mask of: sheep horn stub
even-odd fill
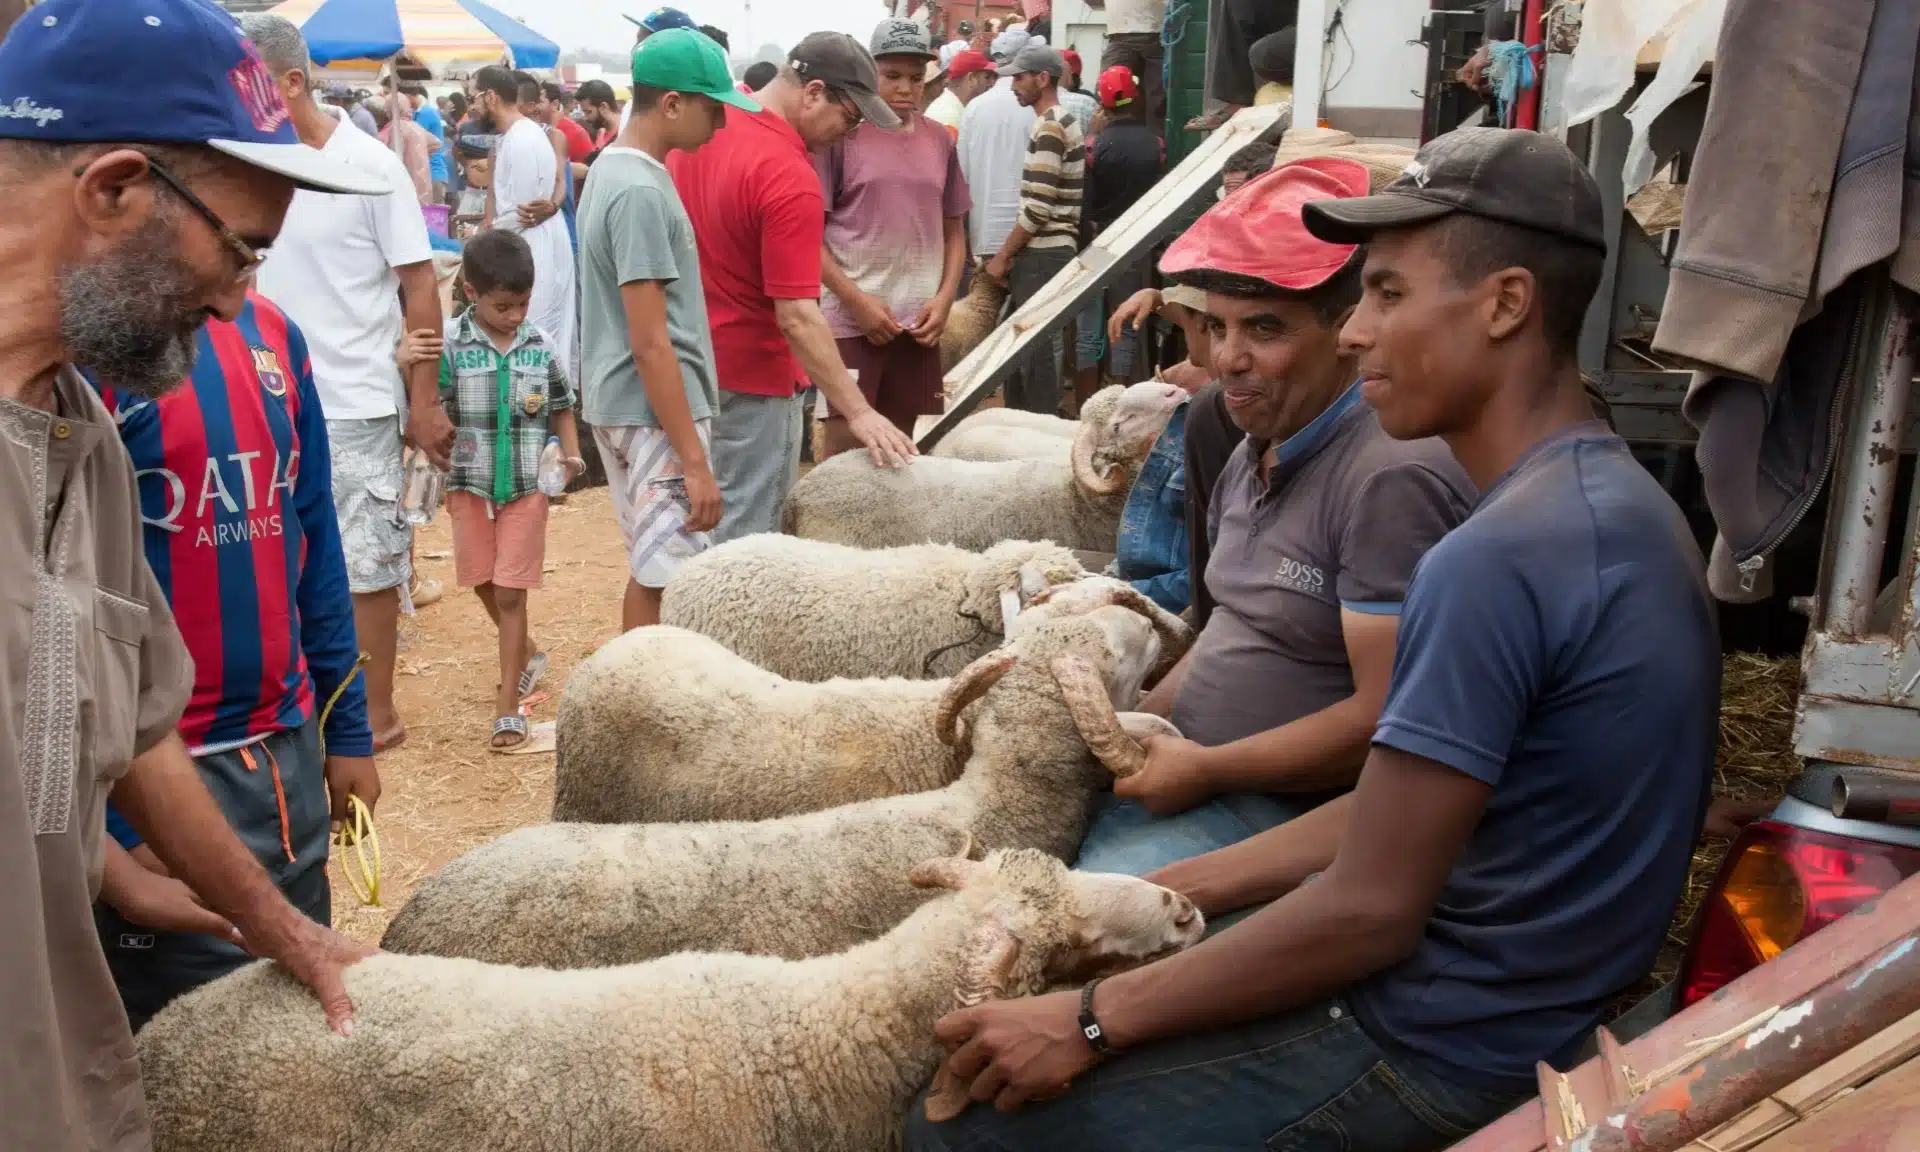
[[[1009,652],[995,651],[978,658],[951,679],[939,702],[935,718],[936,736],[949,747],[959,746],[962,738],[959,729],[960,716],[969,705],[983,695],[1014,667],[1018,657]]]
[[[1091,751],[1118,779],[1138,773],[1146,763],[1146,750],[1123,730],[1104,683],[1092,664],[1079,656],[1060,656],[1053,661],[1051,667],[1076,726]]]
[[[1099,471],[1094,462],[1096,437],[1100,431],[1093,423],[1083,423],[1076,433],[1071,450],[1072,470],[1077,483],[1090,494],[1104,496],[1118,492],[1125,478],[1124,471],[1110,466],[1104,475]]]
[[[960,1009],[1003,998],[1020,950],[1020,941],[995,919],[990,917],[976,927],[966,942],[954,992],[954,1008]],[[936,1074],[925,1103],[926,1116],[931,1122],[941,1123],[960,1115],[971,1102],[969,1092],[971,1086],[951,1074],[944,1059]]]

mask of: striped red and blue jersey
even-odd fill
[[[95,380],[136,468],[147,560],[167,596],[195,667],[193,691],[179,730],[196,755],[237,747],[305,724],[356,667],[358,649],[346,572],[333,501],[327,432],[303,335],[275,305],[254,293],[234,322],[210,321],[197,337],[197,359],[189,381],[155,401],[116,392],[109,381]],[[329,755],[366,756],[372,753],[363,686],[357,677],[339,697],[323,732]]]

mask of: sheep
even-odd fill
[[[1083,424],[1066,460],[976,461],[926,456],[901,469],[876,468],[863,454],[845,453],[816,467],[793,488],[783,508],[782,530],[789,534],[869,548],[931,542],[981,550],[1008,539],[1048,539],[1076,549],[1110,552],[1115,546],[1120,515],[1135,476],[1184,392],[1164,383],[1148,382],[1131,386],[1103,425]]]
[[[1077,420],[1005,408],[983,409],[966,418],[931,449],[930,455],[986,461],[1022,459],[1067,459],[1073,442],[1083,424],[1099,426],[1111,418],[1126,388],[1122,385],[1111,385],[1095,393],[1082,406]]]
[[[1000,324],[1000,315],[1009,293],[1005,286],[984,276],[975,276],[967,294],[952,307],[939,344],[940,361],[943,374],[948,373],[987,339]]]
[[[933,1024],[956,1005],[1031,995],[1064,981],[1076,983],[1186,948],[1203,936],[1205,919],[1189,900],[1145,879],[1074,871],[1036,850],[924,860],[902,879],[938,893],[881,938],[832,956],[798,961],[734,954],[687,953],[612,969],[548,972],[437,957],[374,955],[347,969],[345,982],[356,1008],[353,1038],[332,1036],[310,994],[277,965],[259,961],[173,1001],[136,1039],[157,1152],[331,1152],[352,1147],[397,1152],[568,1150],[587,1152],[862,1152],[899,1145],[906,1109],[944,1057]],[[964,1091],[942,1075],[928,1114],[949,1116],[965,1105]]]
[[[1087,574],[1070,551],[1047,542],[1007,541],[976,554],[944,544],[867,549],[770,533],[750,536],[717,547],[688,562],[666,587],[661,621],[708,635],[761,668],[791,680],[818,681],[841,677],[933,677],[957,671],[996,646],[1007,631],[1006,615],[1071,587],[1042,617],[1069,614],[1112,603],[1133,607],[1157,621],[1166,650],[1181,655],[1191,638],[1181,622],[1140,596],[1125,596],[1126,584]]]
[[[1143,714],[1124,728],[1114,706],[1130,706],[1160,646],[1149,620],[1134,611],[1111,605],[1084,616],[1040,621],[1004,650],[979,660],[950,683],[935,722],[946,740],[957,740],[957,717],[973,702],[972,752],[961,778],[944,788],[768,821],[634,825],[552,824],[522,828],[456,859],[424,883],[389,926],[382,948],[544,967],[599,967],[633,962],[684,950],[741,951],[796,959],[839,951],[880,935],[905,918],[924,898],[900,880],[916,861],[951,853],[971,838],[987,848],[1031,847],[1065,858],[1077,850],[1101,771],[1088,749],[1117,776],[1136,772],[1146,757],[1134,734],[1171,728]]]
[[[766,532],[727,542],[688,561],[663,590],[661,621],[709,635],[765,670],[791,680],[816,681],[840,677],[926,677],[951,674],[989,651],[1004,635],[1003,601],[1011,596],[1023,604],[1047,588],[1088,575],[1070,550],[1047,541],[1007,541],[977,553],[937,543],[871,551]]]
[[[710,638],[670,625],[631,631],[603,647],[573,673],[560,700],[553,820],[610,823],[765,819],[942,787],[958,777],[966,756],[936,730],[950,680],[838,679],[802,684],[763,670]],[[1033,612],[1015,620],[1021,632],[1048,618],[1081,615],[1115,603],[1148,617],[1159,635],[1161,673],[1183,654],[1192,634],[1185,624],[1118,580],[1095,578],[1076,586],[1047,589]]]

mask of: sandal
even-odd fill
[[[1222,127],[1241,109],[1235,106],[1229,105],[1215,111],[1191,118],[1184,126],[1185,130],[1202,133],[1209,133]]]
[[[526,718],[518,714],[497,717],[493,726],[491,749],[496,752],[507,751],[525,743],[529,738],[529,728]],[[510,735],[518,738],[503,742],[501,737]]]
[[[529,659],[518,681],[518,696],[523,699],[531,694],[549,667],[549,656],[543,652],[535,652]]]

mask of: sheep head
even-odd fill
[[[1186,394],[1180,388],[1161,382],[1151,381],[1128,386],[1115,404],[1111,415],[1103,420],[1083,418],[1071,450],[1072,469],[1077,483],[1089,493],[1100,497],[1120,493],[1130,486],[1134,476]]]
[[[1019,627],[1024,628],[1039,620],[1084,614],[1111,605],[1129,609],[1149,619],[1160,640],[1160,663],[1153,669],[1152,678],[1163,676],[1189,649],[1194,638],[1192,630],[1180,617],[1164,609],[1126,582],[1108,576],[1090,576],[1078,581],[1055,586],[1044,591],[1030,601],[1019,620]]]
[[[1009,625],[1002,612],[1002,597],[1009,592],[1017,597],[1022,607],[1057,586],[1085,578],[1088,574],[1071,550],[1048,541],[1004,541],[979,554],[979,559],[966,578],[966,609],[985,621],[1001,617],[1000,630],[1004,633]]]
[[[1082,980],[1141,963],[1192,945],[1204,934],[1204,918],[1188,899],[1158,885],[1129,876],[1069,871],[1063,863],[1035,849],[994,851],[984,862],[951,857],[927,862],[914,868],[909,880],[917,886],[983,894],[980,919],[964,943],[954,989],[955,1008],[966,1008],[991,1000],[1035,993],[1052,983]],[[968,1086],[951,1076],[943,1061],[926,1102],[927,1117],[937,1123],[955,1117],[969,1104]]]

